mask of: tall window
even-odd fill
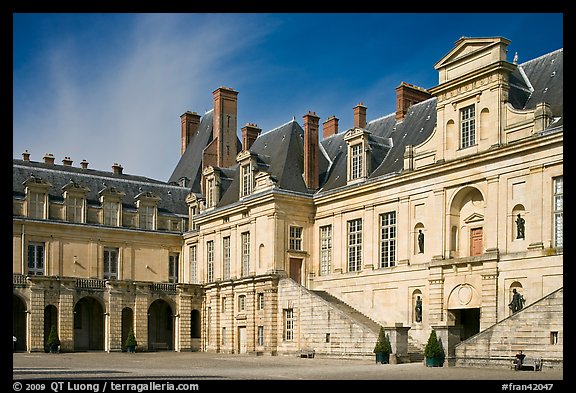
[[[222,327],[222,345],[225,346],[226,344],[226,327]]]
[[[348,221],[348,271],[357,271],[361,270],[362,254],[362,219],[356,219],[354,220]]]
[[[563,248],[563,177],[559,177],[554,179],[554,193],[553,197],[554,201],[553,212],[554,218],[553,216],[554,238],[554,243],[556,248]]]
[[[356,179],[362,177],[363,168],[362,145],[361,143],[351,146],[351,159],[350,163],[351,167],[351,173],[350,180]]]
[[[119,252],[118,248],[104,248],[104,261],[103,265],[104,271],[104,279],[118,279],[118,256]]]
[[[245,277],[249,275],[250,267],[250,232],[245,232],[241,234],[242,242],[242,264],[241,268],[242,272],[242,276]]]
[[[119,219],[120,203],[108,201],[103,201],[103,224],[109,226],[119,226]]]
[[[230,237],[228,236],[223,238],[223,279],[229,279],[230,277],[231,254],[230,241]]]
[[[214,278],[214,241],[209,241],[206,243],[207,251],[207,282],[213,282]]]
[[[293,309],[285,309],[284,312],[284,339],[287,341],[292,341],[294,337],[294,322]]]
[[[396,212],[381,214],[381,225],[380,230],[381,234],[380,241],[380,248],[381,252],[380,257],[380,267],[386,267],[395,266],[396,258]]]
[[[29,200],[29,208],[28,217],[33,218],[44,219],[45,195],[44,193],[34,192],[30,191],[28,196]]]
[[[302,227],[290,226],[289,235],[289,249],[292,250],[296,250],[301,251],[302,249]]]
[[[83,198],[76,196],[67,195],[66,200],[66,206],[67,220],[70,222],[80,223],[83,222]]]
[[[153,223],[154,221],[154,208],[153,206],[145,205],[140,205],[138,209],[139,213],[139,227],[142,229],[154,229]]]
[[[475,144],[475,108],[473,104],[460,110],[461,123],[460,121],[461,148],[469,147]]]
[[[241,311],[245,311],[246,305],[246,296],[244,295],[240,295],[238,298],[238,310]]]
[[[257,345],[259,346],[263,346],[264,344],[264,326],[258,326],[258,330],[257,334],[258,340]]]
[[[198,283],[197,276],[197,246],[195,245],[191,246],[189,250],[190,252],[189,256],[190,260],[190,280],[192,284],[196,284]]]
[[[245,165],[242,165],[242,196],[244,196],[249,195],[252,191],[252,180],[251,167],[249,163]]]
[[[212,207],[215,205],[214,198],[214,179],[209,179],[207,180],[206,201],[206,206],[208,207]]]
[[[263,310],[264,308],[264,293],[258,293],[257,296],[257,309],[259,310]]]
[[[320,227],[320,275],[326,275],[331,273],[332,242],[332,226],[330,225]]]
[[[45,248],[44,243],[28,243],[28,275],[44,275],[44,252]]]
[[[173,283],[177,283],[178,282],[179,262],[179,254],[170,254],[169,257],[169,282]]]

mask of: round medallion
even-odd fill
[[[458,293],[458,298],[461,304],[464,305],[468,304],[471,301],[472,297],[472,291],[471,287],[467,285],[464,285],[459,288]]]

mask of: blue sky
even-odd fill
[[[212,91],[221,85],[238,90],[238,131],[246,123],[255,123],[265,132],[296,118],[302,125],[302,115],[313,110],[323,121],[331,115],[338,117],[340,131],[350,128],[353,122],[353,107],[361,101],[366,107],[368,121],[395,112],[395,88],[403,81],[425,88],[438,85],[438,73],[433,67],[454,45],[460,37],[484,37],[501,36],[510,40],[508,62],[517,51],[521,63],[563,47],[563,15],[534,13],[466,14],[312,13],[233,14],[103,13],[31,14],[13,14],[13,157],[18,159],[27,148],[33,161],[41,161],[45,153],[55,154],[57,164],[68,155],[77,167],[84,158],[91,168],[110,171],[113,163],[120,163],[126,173],[167,181],[180,157],[180,115],[188,110],[203,114],[213,106]]]

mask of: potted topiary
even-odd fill
[[[432,330],[429,337],[424,351],[426,364],[427,367],[442,367],[444,362],[444,358],[445,358],[443,349],[437,337],[435,330]]]
[[[61,345],[56,328],[53,324],[51,327],[47,343],[49,348],[49,352],[52,353],[58,353],[59,347]]]
[[[134,334],[133,328],[131,328],[126,339],[125,345],[129,353],[133,353],[135,352],[135,348],[138,344]]]
[[[373,351],[376,355],[376,363],[387,364],[389,363],[389,359],[391,351],[391,345],[387,336],[386,335],[383,327],[380,328],[379,336],[377,342]]]

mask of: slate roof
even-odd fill
[[[134,197],[143,192],[150,192],[161,199],[158,203],[158,212],[169,214],[188,215],[188,209],[185,200],[190,190],[187,188],[144,177],[125,174],[115,174],[111,172],[67,166],[55,164],[51,165],[40,162],[13,159],[13,197],[23,198],[25,189],[23,183],[33,175],[53,185],[49,190],[49,201],[54,202],[63,202],[62,188],[72,181],[89,189],[87,196],[87,205],[100,206],[98,193],[106,187],[114,187],[125,194],[122,201],[123,207],[127,209],[136,209]]]

